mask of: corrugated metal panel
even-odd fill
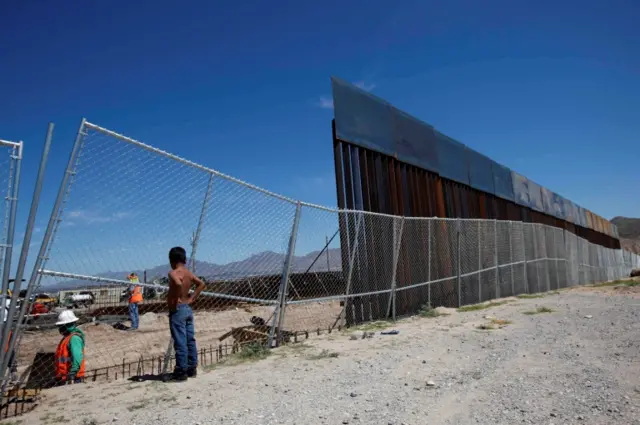
[[[552,201],[554,213],[554,216],[559,218],[563,220],[566,220],[566,216],[564,198],[561,196],[557,194],[552,192]]]
[[[542,197],[541,186],[534,182],[529,179],[528,185],[529,191],[530,207],[535,210],[541,212],[545,212],[543,206]]]
[[[542,201],[543,205],[543,209],[546,214],[556,217],[558,216],[554,208],[553,201],[553,197],[554,193],[544,187],[541,187]]]
[[[333,97],[336,135],[338,139],[350,142],[391,156],[395,155],[395,145],[393,135],[393,122],[391,105],[341,80],[332,78]]]
[[[442,176],[451,180],[468,185],[470,184],[469,177],[469,171],[466,152],[466,147],[461,143],[435,130],[435,134],[438,141],[439,173]]]
[[[512,178],[510,169],[494,161],[492,165],[492,170],[494,182],[495,195],[503,199],[513,202],[515,201],[514,195]]]
[[[437,139],[435,135],[433,127],[397,109],[392,107],[393,131],[393,138],[398,159],[421,168],[437,173],[439,169],[438,148]]]
[[[570,223],[572,223],[577,224],[576,219],[575,212],[576,210],[574,206],[573,202],[572,202],[566,198],[562,198],[564,202],[564,206],[565,220],[566,220]]]
[[[529,192],[528,179],[514,171],[512,171],[512,180],[515,202],[520,205],[527,207],[530,207],[531,203],[529,196]]]
[[[590,229],[594,229],[594,222],[593,215],[589,210],[585,209],[586,220],[587,226],[586,224],[586,228]]]
[[[469,174],[470,186],[474,188],[490,194],[495,194],[494,179],[492,169],[492,164],[494,161],[470,148],[466,147],[467,160],[469,167]]]

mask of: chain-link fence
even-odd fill
[[[561,229],[538,224],[505,221],[399,217],[373,213],[339,210],[298,202],[264,190],[89,123],[83,124],[63,182],[61,207],[54,210],[55,226],[35,283],[37,292],[59,294],[48,320],[25,332],[18,350],[20,372],[31,385],[45,385],[55,382],[53,356],[60,339],[55,323],[56,314],[67,308],[74,312],[85,337],[86,379],[93,380],[164,371],[172,365],[167,299],[168,248],[182,245],[189,253],[189,266],[206,282],[206,289],[194,304],[195,330],[201,364],[215,363],[247,342],[279,342],[367,322],[411,315],[431,306],[456,307],[508,296],[549,290],[626,276],[639,257],[593,245]],[[131,291],[140,287],[144,301],[134,304]],[[131,273],[138,274],[137,283],[127,280]]]

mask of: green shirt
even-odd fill
[[[72,359],[70,370],[70,376],[75,376],[78,372],[80,368],[83,358],[84,339],[85,339],[84,333],[77,327],[74,327],[69,330],[73,334],[70,339],[68,348]]]

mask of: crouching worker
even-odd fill
[[[85,375],[85,334],[76,326],[76,322],[79,320],[71,310],[64,310],[59,316],[56,324],[60,333],[63,337],[58,346],[56,352],[56,380],[59,386],[69,383],[81,383]]]

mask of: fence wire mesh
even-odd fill
[[[29,322],[18,351],[19,368],[25,381],[44,386],[54,383],[52,359],[60,337],[54,324],[58,311],[70,309],[80,318],[79,326],[85,334],[86,379],[109,379],[147,372],[161,372],[172,366],[167,300],[168,249],[174,246],[184,246],[189,254],[189,266],[206,282],[206,290],[193,305],[201,365],[218,361],[248,342],[284,341],[366,322],[414,314],[429,306],[457,307],[507,296],[544,291],[624,276],[639,260],[636,256],[596,246],[562,229],[536,224],[503,221],[397,217],[359,211],[344,211],[297,202],[263,190],[88,123],[75,161],[62,209],[56,211],[57,225],[38,279],[36,292],[56,293],[52,312]],[[139,285],[144,301],[132,308],[127,290]],[[127,276],[136,272],[140,281],[132,285]]]

